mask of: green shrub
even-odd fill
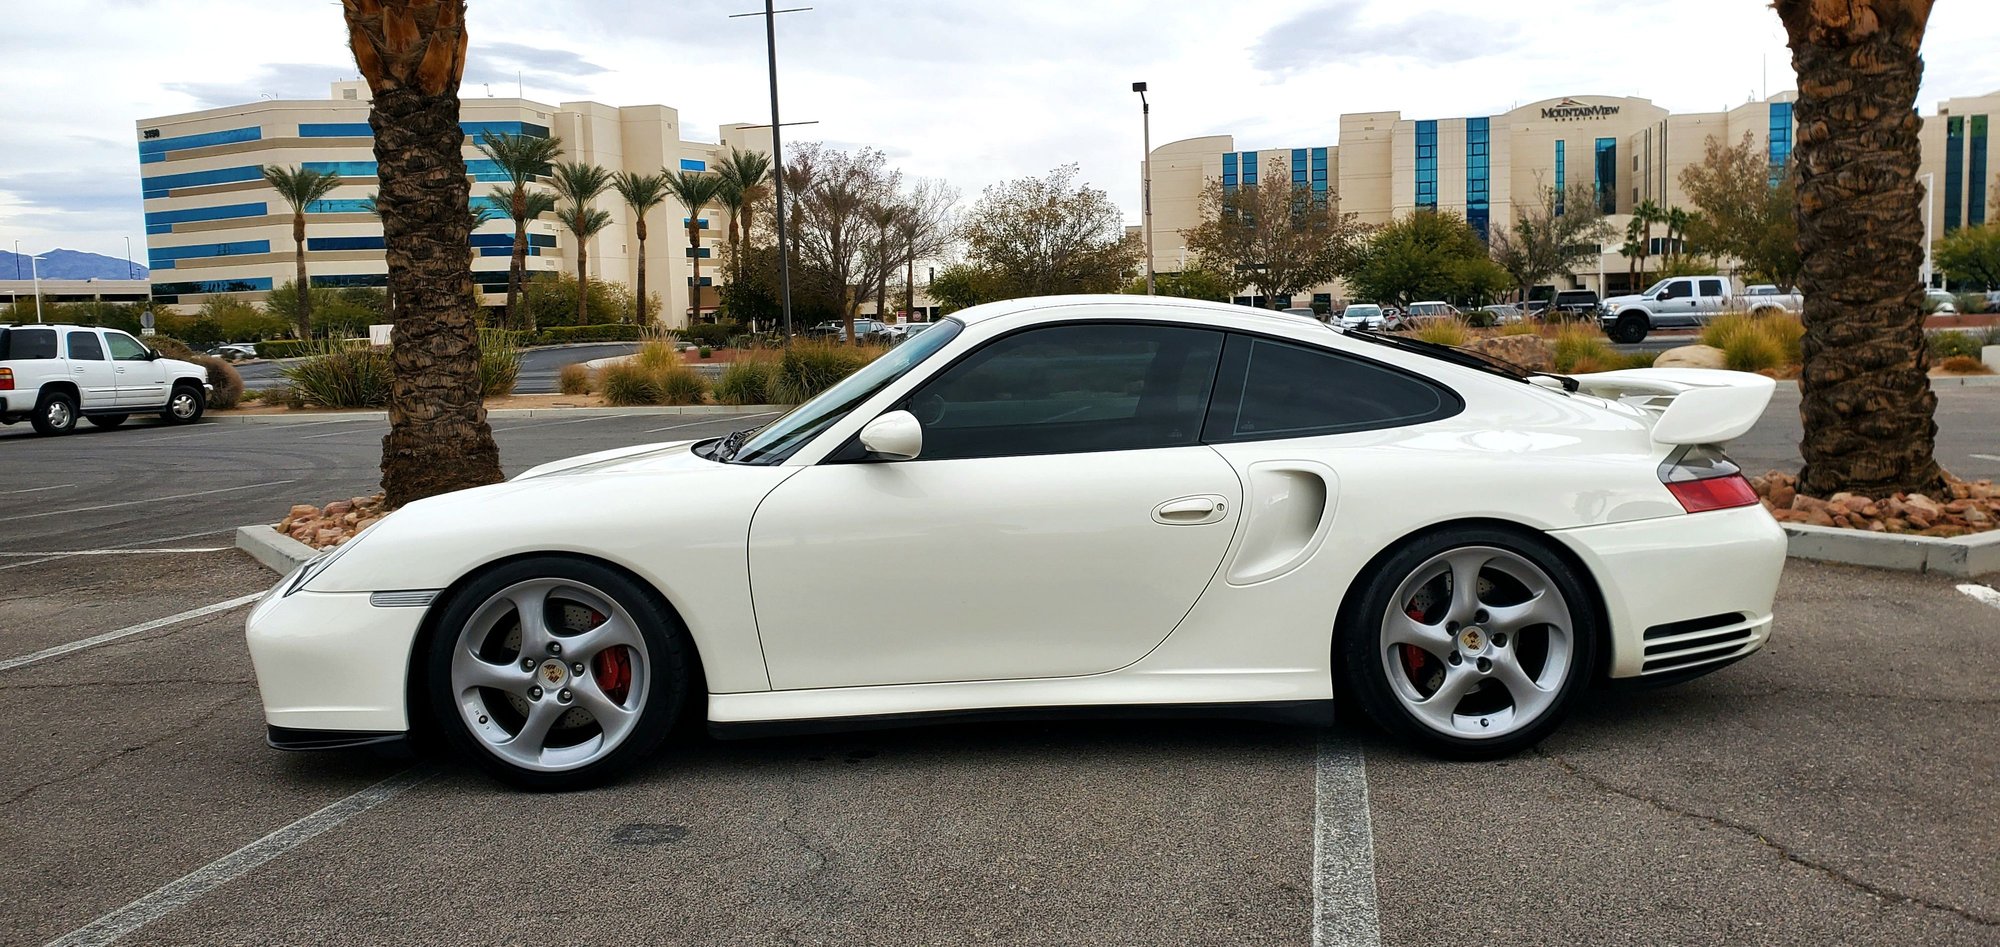
[[[576,326],[554,326],[543,328],[524,337],[523,344],[530,346],[621,341],[636,341],[643,337],[644,328],[637,325],[613,323]]]
[[[632,361],[626,360],[609,364],[600,369],[596,381],[599,388],[608,404],[620,406],[657,404],[659,396],[644,368]]]
[[[724,404],[739,405],[772,403],[771,388],[777,367],[771,360],[759,358],[745,358],[730,363],[713,389],[717,400]]]
[[[591,370],[581,362],[563,365],[559,372],[558,386],[560,393],[567,395],[585,395],[591,393],[592,387]]]
[[[855,372],[879,355],[880,348],[839,345],[825,342],[801,341],[786,349],[767,388],[773,403],[802,403]]]
[[[525,283],[520,304],[527,312],[532,313],[537,329],[574,325],[577,320],[577,282],[574,276],[564,273],[542,273],[535,275]],[[629,320],[633,317],[632,291],[621,283],[610,283],[594,279],[589,282],[586,301],[585,324],[613,323]]]
[[[1802,361],[1803,325],[1798,316],[1788,313],[1757,316],[1741,313],[1729,313],[1714,319],[1704,328],[1700,338],[1701,344],[1724,350],[1726,367],[1743,371],[1772,369]]]
[[[1980,314],[1987,312],[1988,306],[1985,294],[1981,293],[1961,293],[1956,296],[1955,308],[1962,314]]]
[[[1940,369],[1949,372],[1965,374],[1992,374],[1993,370],[1977,358],[1961,355],[1955,355],[1944,359],[1936,366]]]
[[[147,339],[149,347],[160,353],[163,357],[182,360],[190,360],[197,354],[191,347],[182,341],[170,335],[157,335]]]
[[[1969,332],[1949,331],[1929,333],[1926,340],[1934,363],[1953,356],[1965,356],[1978,359],[1984,339]]]
[[[480,353],[479,370],[482,394],[488,398],[504,397],[512,393],[521,367],[521,356],[516,341],[517,333],[494,329],[479,330]]]
[[[655,369],[650,373],[650,380],[660,399],[659,403],[674,405],[689,405],[702,403],[708,389],[705,379],[690,366],[677,362],[669,366]]]
[[[260,342],[256,345],[259,357],[270,359],[292,358],[309,354],[313,348],[313,343],[299,340],[283,339]]]
[[[1627,353],[1622,356],[1623,360],[1617,367],[1625,369],[1652,368],[1659,353],[1647,352],[1642,352]]]
[[[1596,329],[1583,324],[1569,324],[1563,326],[1556,334],[1553,346],[1553,360],[1556,371],[1560,373],[1589,373],[1609,370],[1624,365],[1623,357],[1613,349],[1606,338]]]
[[[682,338],[694,344],[715,347],[728,346],[733,337],[742,333],[741,325],[734,322],[719,322],[712,324],[694,324],[678,331]]]
[[[1464,346],[1470,344],[1473,337],[1468,325],[1465,321],[1451,318],[1438,318],[1425,321],[1412,332],[1412,337],[1429,343],[1453,346]]]
[[[205,300],[200,309],[199,320],[213,322],[222,335],[221,341],[235,342],[260,340],[281,335],[291,327],[291,323],[282,313],[266,311],[233,296],[216,295]]]
[[[226,361],[218,357],[198,354],[186,359],[204,367],[212,389],[207,400],[207,407],[221,409],[235,408],[244,395],[244,384],[238,371]]]
[[[698,357],[705,360],[710,359],[713,355],[713,349],[707,345],[701,345],[697,351]]]
[[[388,354],[384,351],[337,341],[312,343],[302,361],[283,367],[280,372],[290,385],[296,400],[302,403],[332,408],[379,407],[386,405],[390,394],[392,373]]]

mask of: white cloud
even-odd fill
[[[1155,142],[1233,132],[1241,148],[1335,144],[1342,112],[1397,110],[1410,117],[1480,116],[1559,94],[1639,95],[1677,111],[1721,109],[1793,84],[1782,31],[1768,6],[1736,0],[1683,0],[1670,4],[1604,0],[1246,0],[1232,3],[1162,4],[1145,0],[1017,0],[1004,4],[954,0],[813,0],[814,11],[779,18],[784,119],[821,123],[790,130],[792,136],[879,146],[910,176],[945,178],[972,199],[988,184],[1072,162],[1136,217],[1141,130],[1132,80],[1150,82]],[[0,177],[0,242],[123,254],[124,237],[143,240],[133,123],[144,117],[276,96],[324,96],[328,82],[354,73],[337,4],[236,0],[71,0],[59,17],[11,17],[0,72],[9,93],[0,107],[10,153]],[[551,6],[546,0],[478,0],[471,8],[467,95],[511,94],[516,76],[530,99],[677,106],[689,137],[711,137],[719,123],[768,120],[762,22],[726,16],[758,8],[755,0],[603,0]],[[1940,4],[1925,44],[1930,74],[1919,103],[2000,89],[2000,19],[1979,13],[1982,3]]]

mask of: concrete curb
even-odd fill
[[[765,414],[790,410],[791,405],[684,405],[673,406],[508,408],[488,410],[488,419],[617,416],[621,415],[650,416],[654,415],[727,417],[754,414]],[[387,420],[387,412],[379,410],[322,410],[318,411],[279,414],[232,415],[210,413],[205,420],[217,423],[290,423],[320,420]]]
[[[1965,578],[2000,572],[2000,531],[1948,538],[1877,533],[1861,530],[1788,523],[1781,524],[1788,537],[1788,553],[1790,557]]]
[[[255,524],[238,527],[235,545],[263,565],[284,576],[319,552],[318,551],[278,531],[270,524]]]

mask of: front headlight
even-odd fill
[[[371,525],[342,544],[323,550],[308,560],[300,567],[286,586],[283,595],[288,596],[302,588],[314,578],[323,572],[338,558],[361,541],[378,524]]]

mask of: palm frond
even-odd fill
[[[267,165],[260,168],[264,178],[293,209],[295,213],[303,213],[306,206],[323,198],[342,183],[341,177],[335,172],[322,172],[301,166],[287,167]]]
[[[556,163],[550,168],[550,184],[563,199],[575,205],[587,205],[611,186],[612,173],[599,165],[571,161]]]
[[[496,135],[488,131],[481,131],[475,146],[508,175],[510,182],[517,186],[524,186],[532,176],[550,174],[550,167],[564,152],[559,138],[540,138],[506,134]]]

